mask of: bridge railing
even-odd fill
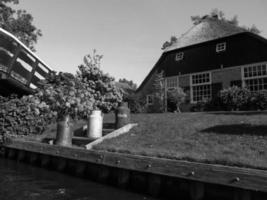
[[[1,28],[0,29],[0,76],[2,73],[2,78],[10,79],[14,79],[23,85],[29,88],[34,89],[38,87],[38,82],[43,79],[47,77],[48,73],[52,71],[52,69],[27,47],[14,36],[10,33]]]

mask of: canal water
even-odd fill
[[[156,200],[141,194],[136,194],[131,192],[118,189],[108,186],[89,181],[89,180],[79,178],[69,175],[36,167],[22,163],[19,163],[13,160],[8,160],[0,157],[0,200]]]

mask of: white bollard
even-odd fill
[[[103,118],[103,117],[100,110],[94,110],[90,116],[89,115],[87,130],[87,137],[94,140],[99,138],[102,137]]]

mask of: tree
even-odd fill
[[[135,92],[137,88],[137,84],[135,84],[132,80],[130,81],[124,78],[123,79],[119,79],[119,80],[116,84],[118,88],[120,88],[121,91],[123,95],[123,101],[124,101],[128,102],[129,98],[133,97],[132,96]]]
[[[36,44],[39,37],[42,36],[41,30],[37,28],[33,25],[33,19],[32,15],[28,13],[24,10],[18,9],[20,10],[16,10],[10,7],[10,4],[18,4],[20,0],[0,0],[0,27],[15,35],[17,38],[32,50],[35,51],[34,45]]]
[[[118,103],[122,101],[122,94],[120,90],[116,85],[115,83],[115,79],[107,74],[103,73],[103,72],[100,68],[101,64],[101,60],[103,57],[102,55],[98,55],[95,50],[94,50],[92,55],[86,55],[84,58],[84,62],[82,65],[78,66],[77,76],[85,85],[86,83],[86,88],[89,93],[91,93],[94,99],[94,103],[93,107],[96,109],[100,109],[104,112],[108,112],[113,109],[117,107]]]
[[[261,31],[253,24],[251,27],[243,26],[239,26],[239,23],[237,15],[236,14],[233,18],[229,19],[226,18],[224,12],[216,8],[217,9],[212,9],[210,13],[207,15],[202,16],[198,15],[194,16],[191,16],[191,19],[194,25],[196,25],[202,22],[205,18],[210,17],[217,18],[217,19],[231,24],[237,27],[243,28],[243,29],[253,33],[256,34],[260,34]]]
[[[142,96],[138,94],[135,93],[135,92],[137,88],[137,84],[135,84],[132,80],[130,81],[124,78],[122,79],[118,79],[120,80],[116,83],[119,88],[121,89],[123,96],[123,101],[127,102],[130,110],[131,110],[132,113],[141,113],[146,111],[146,99],[142,98]]]
[[[124,78],[123,79],[119,79],[119,83],[124,83],[128,85],[131,89],[135,91],[137,88],[137,84],[135,83],[131,80],[130,81]]]
[[[185,100],[186,95],[183,90],[183,89],[179,87],[177,88],[173,88],[175,89],[168,90],[167,97],[168,95],[168,101],[173,104],[175,104],[176,108],[176,111],[181,112],[180,107],[180,106]]]
[[[152,112],[164,112],[164,78],[164,73],[165,72],[161,71],[157,73],[156,73],[153,81],[152,90],[154,99],[153,101],[153,105],[151,106]]]

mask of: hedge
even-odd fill
[[[11,135],[13,136],[17,136],[35,134],[41,134],[49,123],[55,122],[56,118],[56,114],[50,111],[49,106],[45,102],[41,102],[33,96],[26,96],[21,98],[13,98],[15,97],[10,98],[0,97],[0,142],[4,142],[5,138]]]

